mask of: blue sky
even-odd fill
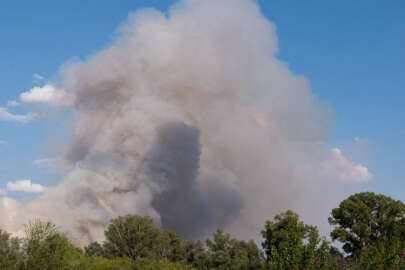
[[[332,147],[343,148],[355,144],[355,138],[359,138],[368,143],[358,151],[354,151],[353,156],[361,156],[361,162],[367,166],[374,176],[371,182],[362,185],[362,189],[384,193],[405,201],[405,188],[403,164],[405,153],[403,139],[405,135],[405,93],[405,79],[403,65],[405,61],[405,1],[279,1],[259,0],[259,4],[264,14],[276,25],[280,46],[279,58],[287,63],[294,73],[306,76],[310,80],[313,92],[332,107],[336,114],[336,119],[329,143]],[[84,59],[105,47],[111,42],[115,30],[126,18],[129,12],[148,5],[164,11],[175,1],[164,0],[104,1],[93,0],[45,1],[27,1],[23,7],[20,3],[9,1],[1,3],[0,10],[0,74],[1,90],[0,107],[5,107],[7,101],[16,100],[21,93],[35,86],[33,75],[38,74],[49,79],[54,78],[63,63],[76,57]],[[5,186],[7,182],[22,179],[29,179],[44,185],[53,185],[59,176],[36,164],[32,161],[52,155],[57,140],[69,137],[69,121],[60,121],[61,117],[69,118],[68,112],[58,112],[58,117],[50,115],[25,124],[12,121],[0,121],[0,140],[7,142],[0,145],[0,186]],[[7,108],[14,114],[23,114],[37,109],[25,105]],[[11,193],[12,196],[31,198],[19,193]]]

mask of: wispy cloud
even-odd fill
[[[361,145],[367,146],[369,143],[368,139],[366,138],[355,137],[354,140],[355,143]]]
[[[8,182],[7,185],[7,190],[12,191],[17,191],[31,193],[41,193],[43,190],[44,192],[45,187],[39,184],[35,184],[30,181],[32,180],[17,180],[14,182]]]
[[[42,159],[38,159],[33,161],[33,164],[38,165],[48,165],[53,162],[53,159],[49,158],[44,158]]]
[[[33,113],[23,114],[14,114],[9,112],[6,108],[2,107],[0,107],[0,120],[7,121],[12,121],[24,123],[27,123],[33,120],[36,116],[37,115]]]
[[[19,105],[19,102],[12,100],[14,101],[8,101],[6,105],[8,107],[15,107]]]
[[[40,82],[45,80],[45,77],[41,76],[40,74],[34,73],[33,76],[33,81],[36,83]]]
[[[0,145],[7,144],[7,142],[3,140],[0,140]]]
[[[70,168],[70,165],[63,160],[64,159],[56,158],[45,158],[41,159],[38,159],[33,161],[33,164],[39,166],[43,167],[47,167],[48,169],[59,170],[57,171],[65,170]]]

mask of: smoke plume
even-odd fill
[[[275,27],[262,15],[256,2],[248,0],[183,0],[173,6],[167,15],[151,8],[132,13],[120,29],[120,35],[110,46],[87,60],[63,69],[58,87],[70,95],[75,119],[75,131],[63,157],[67,171],[57,186],[47,188],[37,199],[23,204],[4,196],[0,205],[1,225],[10,231],[18,232],[22,224],[33,218],[50,219],[59,225],[75,239],[83,244],[103,239],[103,232],[110,219],[120,215],[131,214],[150,215],[161,226],[175,231],[186,238],[201,238],[219,227],[245,238],[257,236],[265,221],[281,211],[292,209],[319,225],[321,216],[326,221],[328,211],[343,195],[347,182],[339,181],[339,175],[357,176],[350,170],[368,169],[351,161],[337,164],[326,145],[333,119],[333,112],[312,94],[307,80],[290,72],[287,65],[277,59],[278,44]]]

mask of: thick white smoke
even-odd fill
[[[311,92],[307,80],[292,74],[286,65],[277,59],[278,44],[274,26],[261,13],[257,4],[249,0],[184,0],[175,5],[167,15],[152,9],[142,10],[130,15],[128,20],[121,28],[122,34],[113,44],[90,59],[64,71],[60,88],[74,97],[75,131],[64,158],[69,167],[69,172],[56,187],[47,188],[39,198],[23,205],[6,197],[0,205],[1,225],[10,231],[18,231],[23,223],[32,218],[51,219],[83,244],[103,238],[103,231],[111,218],[129,213],[153,216],[161,226],[171,229],[188,238],[202,237],[219,226],[244,238],[257,236],[265,221],[279,212],[290,208],[317,222],[322,218],[326,221],[329,208],[342,196],[345,183],[339,180],[339,175],[359,176],[352,171],[362,165],[349,162],[336,164],[326,144],[333,115]]]

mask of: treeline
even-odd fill
[[[320,236],[317,227],[304,224],[296,213],[289,211],[279,214],[265,224],[261,232],[262,242],[260,247],[253,241],[244,241],[236,239],[221,230],[217,230],[207,241],[188,241],[180,239],[174,232],[158,228],[151,218],[134,215],[123,216],[112,220],[105,232],[105,241],[101,243],[94,242],[83,249],[76,246],[50,222],[36,221],[26,225],[24,238],[14,238],[0,229],[0,270],[7,270],[125,270],[273,270],[362,269],[405,269],[405,204],[383,195],[366,192],[353,195],[340,203],[339,207],[332,210],[328,221],[332,226],[331,239],[340,243],[340,248],[333,247],[325,238]]]

